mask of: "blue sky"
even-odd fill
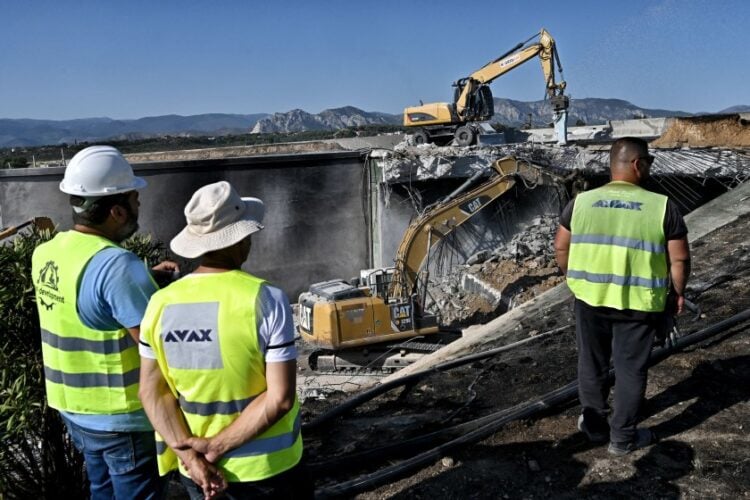
[[[750,2],[742,0],[568,1],[442,1],[340,0],[276,1],[4,0],[0,5],[3,38],[0,44],[0,118],[66,119],[103,116],[119,119],[171,114],[284,112],[298,107],[312,113],[349,104],[370,111],[400,113],[405,106],[426,102],[451,100],[451,82],[474,71],[544,27],[556,39],[571,98],[595,97],[622,98],[642,107],[711,113],[736,104],[750,104]],[[491,84],[495,96],[527,101],[544,98],[544,86],[538,62],[532,60]]]

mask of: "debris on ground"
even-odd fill
[[[605,445],[591,445],[576,428],[578,406],[549,407],[538,417],[512,422],[481,442],[441,453],[431,464],[355,496],[363,500],[386,498],[613,498],[617,497],[670,498],[744,498],[750,490],[750,457],[747,388],[750,383],[750,341],[747,323],[742,323],[682,353],[676,353],[651,369],[642,426],[656,431],[658,443],[620,458],[609,457]],[[449,428],[524,402],[533,401],[576,378],[576,360],[571,302],[525,319],[515,339],[497,339],[499,345],[537,333],[529,342],[494,357],[435,374],[366,403],[328,425],[304,434],[320,492],[352,479],[386,467],[457,436],[433,438],[419,447],[407,441],[431,432],[447,432]],[[703,316],[682,316],[679,323],[683,334],[699,331],[750,307],[750,248],[746,237],[750,232],[750,216],[746,215],[693,243],[693,275],[689,295],[703,307]],[[334,396],[325,401],[311,401],[304,408],[306,421],[342,401]],[[387,456],[353,459],[353,454],[396,443],[410,443],[394,447]],[[380,419],[386,419],[394,425],[373,426]]]
[[[526,229],[515,234],[510,241],[491,250],[483,250],[469,258],[466,265],[453,266],[446,275],[434,278],[429,293],[432,303],[440,312],[443,324],[453,327],[459,327],[486,322],[540,294],[562,282],[563,278],[555,261],[553,242],[560,218],[552,215],[543,215],[530,220]]]

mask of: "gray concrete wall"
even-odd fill
[[[358,275],[360,269],[368,267],[367,229],[362,197],[363,156],[356,151],[212,160],[134,164],[136,174],[145,178],[149,184],[140,195],[140,233],[149,233],[166,244],[184,227],[183,209],[193,192],[202,185],[226,179],[243,195],[260,197],[266,204],[265,229],[254,238],[250,257],[244,268],[283,288],[293,302],[312,283],[339,277],[345,278]],[[64,230],[72,225],[67,197],[57,189],[65,169],[59,168],[0,170],[0,227],[16,225],[35,216],[48,215]]]

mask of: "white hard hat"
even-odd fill
[[[109,146],[91,146],[80,151],[72,158],[65,171],[63,180],[60,184],[60,190],[65,193],[85,197],[106,196],[140,189],[146,186],[146,181],[142,178],[135,176],[131,166],[116,148]]]

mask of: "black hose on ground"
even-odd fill
[[[511,421],[531,417],[544,410],[575,399],[577,395],[578,385],[577,380],[551,392],[533,403],[524,403],[481,419],[495,418],[495,420],[451,441],[442,444],[407,460],[355,479],[317,490],[315,497],[319,499],[348,496],[374,488],[390,481],[402,478],[409,473],[432,463],[454,449],[464,445],[476,443],[498,431],[502,426]],[[670,347],[653,349],[648,366],[656,365],[672,354],[703,341],[737,324],[750,320],[750,308],[744,311],[695,333],[687,335],[679,339]],[[614,370],[610,370],[610,377],[614,375]]]
[[[447,437],[466,434],[495,421],[515,416],[519,409],[528,405],[525,401],[524,403],[469,421],[400,442],[323,461],[310,463],[309,467],[313,473],[350,468],[362,463],[370,463],[379,460],[401,456],[406,452],[417,450]],[[540,401],[545,404],[550,404],[550,401],[556,401],[560,392],[566,393],[569,386],[565,386],[549,393]]]
[[[746,310],[694,333],[686,335],[683,337],[676,339],[673,345],[669,347],[662,347],[653,350],[650,357],[649,366],[654,366],[674,353],[696,344],[713,336],[725,330],[750,319],[750,308]]]
[[[351,495],[368,490],[393,480],[399,479],[410,472],[424,467],[434,462],[456,448],[483,440],[495,433],[503,426],[512,421],[531,417],[539,412],[575,398],[577,394],[577,382],[573,382],[549,393],[541,399],[530,404],[525,403],[483,418],[493,417],[495,420],[461,436],[399,463],[364,476],[316,491],[315,498],[321,499]]]
[[[516,342],[486,351],[473,354],[442,363],[425,370],[421,371],[378,385],[359,394],[351,399],[347,400],[315,418],[301,427],[303,432],[312,430],[335,418],[340,416],[374,398],[395,388],[415,383],[430,375],[494,356],[498,354],[532,341],[542,339],[559,332],[571,326],[566,325]]]

